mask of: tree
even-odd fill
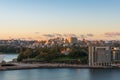
[[[28,59],[32,53],[32,50],[28,48],[27,48],[25,52],[23,53],[25,57],[26,56]]]
[[[24,51],[21,50],[17,60],[20,61],[22,61],[24,59],[28,59],[32,53],[32,50],[28,48]]]

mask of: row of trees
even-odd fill
[[[27,48],[24,52],[21,48],[20,53],[18,57],[18,61],[31,60],[45,62],[70,62],[68,61],[74,62],[78,60],[79,61],[82,63],[87,63],[88,57],[87,48],[75,47],[77,46],[70,47],[70,53],[67,55],[61,54],[61,50],[66,48],[64,47],[54,46],[51,48],[46,48],[48,47],[40,48],[33,49]]]
[[[5,53],[18,53],[20,49],[16,47],[8,45],[4,46],[0,46],[0,52]]]

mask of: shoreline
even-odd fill
[[[91,65],[91,67],[87,65],[77,64],[67,64],[53,63],[55,64],[51,63],[42,63],[32,64],[26,63],[28,64],[22,63],[12,63],[16,66],[2,66],[0,67],[0,71],[9,70],[18,70],[31,69],[37,69],[50,68],[48,69],[55,68],[66,68],[79,69],[120,69],[120,67],[113,67],[109,66],[105,67],[101,66],[103,67],[92,67]]]

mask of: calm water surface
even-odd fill
[[[5,71],[0,71],[0,80],[120,80],[120,69],[96,69],[92,70],[94,69],[71,69],[67,68],[63,69],[62,68],[59,68],[55,69],[35,69],[25,70],[21,70]]]
[[[11,53],[9,54],[4,54],[4,56],[5,56],[3,60],[7,62],[11,61],[16,58],[18,57],[18,56],[17,52],[16,54],[12,53],[14,54]]]
[[[120,69],[77,69],[61,68],[57,68],[55,69],[36,69],[22,70],[18,70],[4,71],[0,71],[0,80],[120,80]],[[6,61],[10,61],[15,58],[17,58],[18,54],[6,54],[5,58],[3,59]]]

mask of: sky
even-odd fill
[[[76,36],[80,38],[95,39],[106,39],[104,40],[114,39],[119,40],[120,38],[120,0],[0,0],[0,39],[13,39],[11,38],[18,39],[43,39],[47,37],[49,37],[58,36],[57,34],[59,34],[59,36],[63,36],[67,35],[68,36]]]

